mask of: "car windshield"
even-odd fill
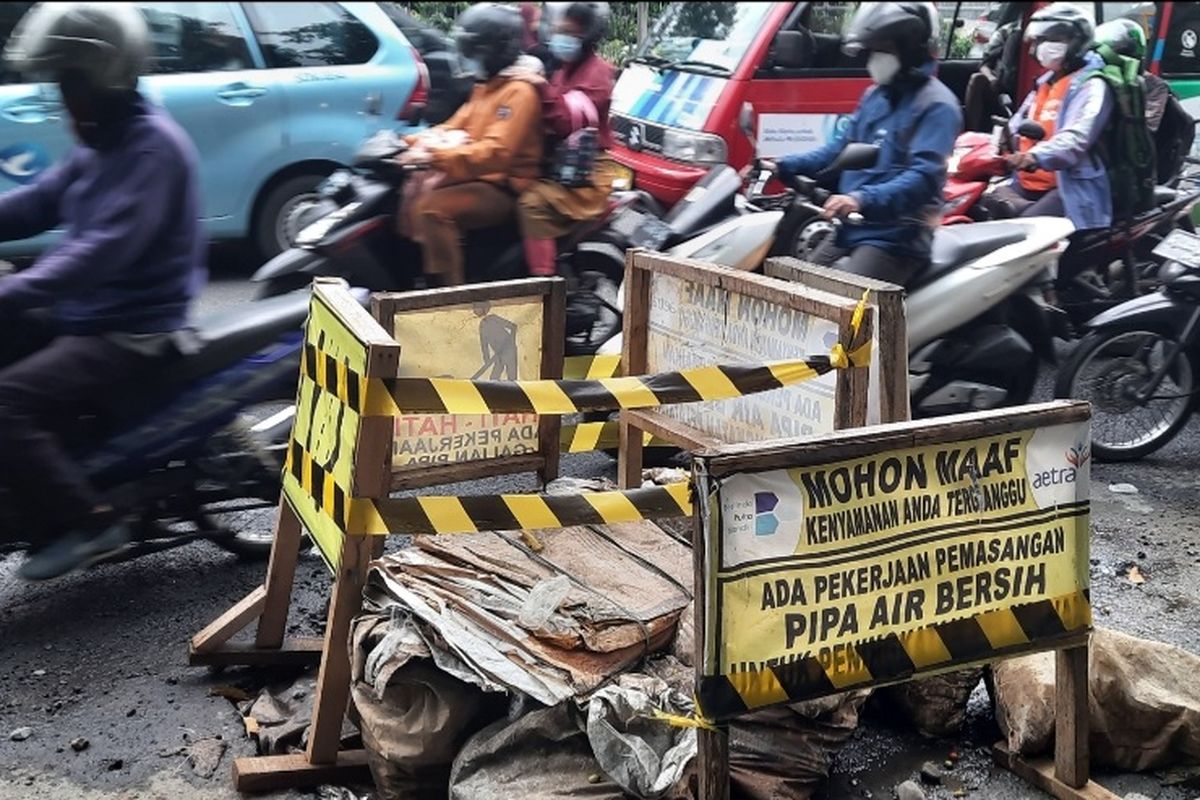
[[[636,54],[633,59],[656,66],[688,70],[732,73],[763,26],[765,19],[772,9],[773,3],[715,2],[673,2]]]

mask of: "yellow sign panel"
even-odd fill
[[[306,329],[292,438],[284,479],[285,496],[311,535],[330,567],[336,571],[339,563],[344,533],[328,512],[335,500],[343,501],[352,494],[354,457],[359,427],[359,414],[333,392],[324,387],[332,382],[333,375],[343,387],[352,384],[366,391],[360,377],[365,374],[366,349],[314,292]],[[329,375],[330,381],[317,379]]]
[[[540,379],[543,305],[540,297],[486,302],[396,313],[394,320],[394,337],[401,346],[400,377],[418,377],[508,381]],[[396,415],[393,466],[399,468],[480,460],[538,452],[538,419],[536,414],[422,414]]]
[[[935,672],[1083,632],[1091,623],[1088,601],[1089,436],[1086,422],[882,453],[813,467],[730,475],[710,492],[710,508],[720,527],[713,534],[715,613],[700,696],[705,714],[719,719],[771,703],[796,701],[853,687],[903,680],[918,672]]]
[[[649,374],[719,364],[753,364],[794,359],[829,352],[839,339],[836,323],[763,300],[735,293],[720,287],[689,282],[659,272],[652,275],[648,316],[647,360]],[[804,383],[731,400],[664,407],[662,413],[714,437],[729,442],[748,442],[834,432],[836,376],[832,373]]]

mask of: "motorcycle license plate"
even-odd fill
[[[1167,236],[1153,249],[1152,253],[1161,258],[1181,263],[1186,266],[1194,268],[1200,268],[1200,236],[1180,229],[1175,229]]]

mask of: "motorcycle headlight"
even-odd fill
[[[663,138],[662,153],[664,157],[679,161],[703,164],[724,164],[727,160],[727,148],[724,140],[719,136],[666,129]]]

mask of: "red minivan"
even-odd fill
[[[757,152],[766,158],[820,147],[855,107],[868,82],[864,57],[850,58],[841,52],[841,31],[860,3],[850,2],[679,2],[670,4],[620,77],[614,90],[611,120],[616,139],[611,155],[628,170],[632,183],[669,206],[683,196],[713,164],[727,163],[739,169],[751,159],[751,145],[737,125],[741,104],[751,102],[757,114]],[[939,77],[961,97],[970,75],[977,70],[988,26],[1001,2],[938,3],[943,20]]]

